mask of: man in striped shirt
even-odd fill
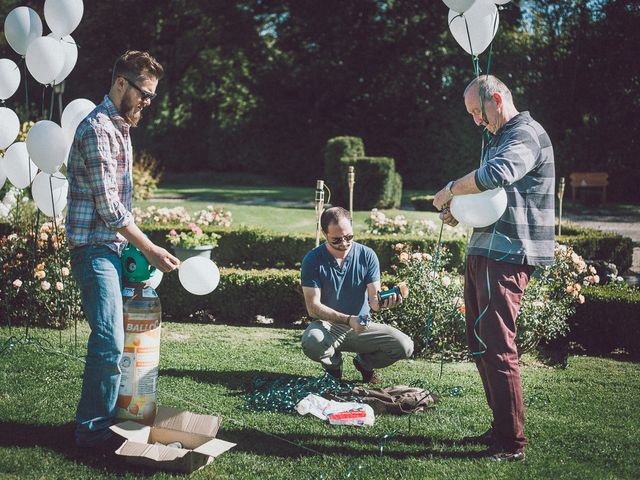
[[[124,349],[121,253],[128,241],[138,248],[152,265],[165,273],[179,266],[179,261],[166,250],[153,244],[135,224],[131,213],[132,201],[132,148],[129,128],[137,126],[143,109],[149,106],[163,72],[162,66],[147,52],[128,51],[115,62],[110,92],[77,128],[69,155],[68,168],[69,191],[66,229],[70,250],[73,275],[80,288],[84,313],[91,328],[81,396],[76,415],[76,442],[79,446],[108,450],[112,448],[115,439],[109,429],[115,416],[117,396],[120,382],[120,361]]]
[[[465,107],[477,125],[485,127],[493,136],[484,150],[480,167],[459,179],[448,183],[434,198],[434,206],[440,210],[442,220],[449,225],[457,224],[448,207],[452,197],[503,187],[507,195],[507,210],[495,224],[474,230],[467,251],[465,279],[465,312],[467,327],[467,339],[483,383],[487,400],[493,414],[492,427],[484,434],[465,438],[466,442],[489,444],[491,459],[499,461],[524,459],[524,447],[527,443],[524,433],[524,408],[516,338],[516,320],[525,288],[535,267],[553,264],[554,258],[555,205],[554,200],[555,174],[553,150],[549,137],[541,125],[530,117],[529,111],[519,112],[506,85],[494,76],[486,75],[473,79],[464,92]]]

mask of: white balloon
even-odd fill
[[[41,84],[46,85],[53,83],[62,70],[65,64],[65,55],[63,47],[59,40],[52,37],[41,37],[32,41],[27,50],[26,55],[26,64],[29,71],[34,78]]]
[[[37,171],[36,165],[30,160],[25,142],[16,142],[9,147],[5,152],[4,157],[0,157],[0,166],[11,183],[18,188],[25,188],[29,185],[36,175]]]
[[[87,99],[82,98],[76,99],[69,103],[64,109],[61,118],[61,123],[66,141],[70,144],[73,140],[77,127],[82,121],[96,106],[93,102]]]
[[[67,204],[68,180],[59,172],[52,176],[45,172],[39,172],[33,181],[31,191],[35,203],[42,212],[49,217],[59,216]]]
[[[3,57],[0,61],[0,100],[5,100],[11,97],[17,90],[20,84],[21,76],[19,68],[12,60]]]
[[[18,117],[13,110],[5,107],[0,107],[0,149],[4,150],[15,141],[20,131],[20,122]]]
[[[156,289],[162,281],[163,275],[162,271],[156,269],[150,278],[147,282],[147,283],[151,288]]]
[[[494,3],[498,5],[503,5],[508,3],[512,0],[493,0],[493,4]]]
[[[220,278],[220,273],[216,264],[208,258],[199,256],[193,256],[181,263],[179,270],[179,279],[182,285],[186,290],[195,295],[205,295],[211,293],[218,285]]]
[[[450,209],[451,213],[459,222],[475,228],[480,227],[485,227],[494,223],[502,216],[506,209],[507,205],[507,195],[503,188],[492,189],[480,193],[467,195],[455,195],[451,201]]]
[[[53,38],[61,44],[64,55],[64,64],[61,71],[54,80],[55,85],[61,84],[72,71],[76,64],[78,56],[78,52],[77,45],[73,38],[69,35],[68,35],[59,40],[52,32],[47,36]]]
[[[475,0],[443,0],[444,4],[452,10],[459,13],[463,13],[467,10],[474,4]]]
[[[83,15],[84,7],[82,0],[45,0],[44,7],[44,14],[46,22],[53,33],[59,38],[69,35],[79,24]]]
[[[61,127],[49,120],[40,120],[29,131],[26,142],[29,154],[36,165],[42,170],[51,174],[55,173],[64,162],[64,156],[67,150],[67,144]]]
[[[24,56],[31,42],[37,38],[42,36],[43,28],[41,20],[37,13],[33,9],[23,6],[16,8],[9,13],[5,19],[4,28],[5,36],[10,46],[20,55]]]
[[[498,11],[496,6],[488,0],[476,0],[474,4],[466,11],[462,15],[450,9],[448,17],[449,27],[453,36],[460,46],[468,53],[474,55],[478,55],[485,51],[492,41],[498,29],[499,17]]]

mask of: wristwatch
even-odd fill
[[[451,181],[445,186],[445,190],[449,195],[451,199],[454,195],[452,191],[452,188],[455,182],[456,181]]]

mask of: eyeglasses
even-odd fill
[[[157,95],[158,94],[145,91],[134,82],[127,78],[123,76],[122,78],[123,78],[133,87],[140,93],[142,101],[156,99]]]
[[[328,240],[330,244],[335,245],[340,245],[344,240],[346,243],[350,243],[353,240],[354,236],[353,234],[349,234],[344,236],[331,239]]]

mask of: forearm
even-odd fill
[[[352,315],[345,314],[337,311],[321,303],[315,303],[307,307],[308,312],[311,317],[330,322],[331,323],[341,325],[349,325],[349,320]]]
[[[475,170],[460,178],[454,181],[449,191],[445,188],[441,189],[435,196],[433,202],[434,206],[439,210],[441,210],[448,205],[452,198],[457,195],[463,195],[479,193],[481,191],[478,187],[475,180]]]
[[[139,250],[144,254],[150,253],[154,246],[154,245],[139,228],[133,221],[127,225],[118,229],[118,233],[119,233]]]

